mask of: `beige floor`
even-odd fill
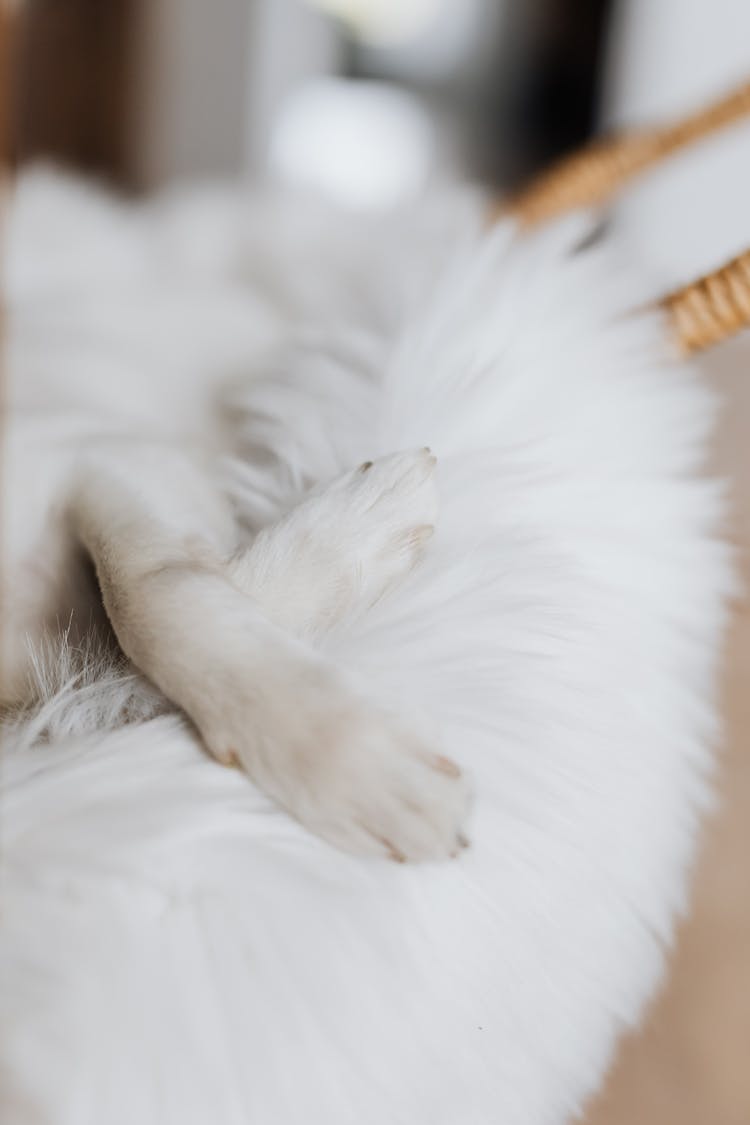
[[[737,607],[729,640],[724,689],[728,721],[728,737],[721,775],[722,808],[707,830],[696,880],[692,915],[682,928],[669,979],[642,1032],[624,1043],[606,1087],[585,1118],[585,1125],[750,1125],[750,603],[746,600]],[[711,380],[725,396],[726,407],[716,449],[716,464],[734,480],[735,514],[733,533],[741,552],[743,575],[750,590],[750,341],[744,339],[726,347],[705,366]]]

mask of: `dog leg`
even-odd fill
[[[100,455],[81,472],[71,505],[75,526],[96,567],[105,607],[123,650],[144,673],[193,720],[211,754],[225,762],[236,759],[259,786],[313,832],[348,851],[407,860],[438,859],[458,853],[468,802],[467,785],[458,768],[398,719],[371,702],[338,670],[271,621],[282,589],[269,581],[268,552],[272,550],[272,530],[261,553],[263,578],[253,583],[249,564],[244,574],[256,597],[239,588],[227,561],[234,547],[232,521],[207,479],[176,452],[138,446]],[[388,539],[424,522],[421,510],[411,510],[401,525],[394,515],[402,476],[396,473],[391,491],[381,488],[377,502],[361,505],[362,519],[380,523],[389,512]],[[318,564],[305,567],[306,535],[294,541],[282,520],[283,556],[300,554],[300,581],[313,602]],[[387,569],[389,582],[415,549],[407,546]],[[330,595],[326,591],[314,613],[330,616]],[[267,614],[260,598],[264,589],[273,590]],[[406,488],[405,506],[412,504],[411,490]],[[350,486],[343,486],[345,508]]]

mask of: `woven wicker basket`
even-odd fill
[[[494,217],[513,212],[524,224],[531,225],[545,221],[573,208],[599,204],[612,197],[632,179],[676,151],[750,115],[750,86],[749,82],[718,101],[678,122],[663,127],[623,133],[594,143],[557,164],[530,184],[508,203],[494,210]],[[750,249],[728,263],[665,297],[660,301],[672,325],[679,347],[687,354],[695,353],[721,341],[750,325]]]

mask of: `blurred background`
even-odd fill
[[[16,160],[51,154],[131,188],[149,188],[176,177],[245,175],[263,172],[312,186],[353,206],[383,207],[419,193],[434,176],[467,171],[497,183],[513,182],[586,137],[594,126],[600,81],[600,62],[612,0],[269,0],[29,0],[17,7],[12,148]]]
[[[498,194],[511,189],[601,129],[677,116],[750,77],[750,0],[16,0],[3,6],[2,148],[12,165],[47,157],[104,179],[128,192],[150,191],[178,179],[265,179],[316,192],[365,213],[420,199],[437,183],[472,178]],[[669,979],[642,1032],[624,1044],[606,1088],[585,1119],[586,1125],[750,1125],[750,613],[739,601],[727,654],[724,698],[729,731],[720,780],[723,805],[706,833],[691,919],[683,926]],[[625,197],[611,215],[662,289],[689,279],[750,245],[750,129],[745,125],[706,145]],[[746,578],[750,522],[750,344],[740,337],[709,355],[703,366],[726,403],[715,452],[715,467],[734,482],[733,534]]]

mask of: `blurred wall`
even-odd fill
[[[255,172],[263,166],[269,146],[273,119],[279,108],[295,89],[319,77],[338,73],[343,65],[341,40],[336,25],[307,4],[298,0],[254,0],[249,36],[244,99],[245,123],[243,142],[243,161],[247,170]]]
[[[10,157],[15,162],[35,159],[42,156],[56,158],[120,180],[129,177],[132,128],[132,88],[137,49],[135,31],[139,0],[67,0],[63,3],[29,0],[25,3],[4,4],[4,19],[11,50],[9,76],[1,95],[11,103],[7,113]]]
[[[750,79],[750,0],[619,0],[610,34],[604,100],[604,120],[607,125],[626,125],[677,118],[694,108],[698,108]],[[617,210],[617,224],[640,260],[652,266],[656,291],[682,284],[729,259],[750,245],[750,122],[746,119],[670,160],[626,192]]]
[[[16,79],[12,122],[16,156],[22,160],[43,153],[129,186],[148,188],[179,177],[232,177],[264,168],[280,113],[308,87],[310,97],[296,125],[300,137],[314,120],[322,143],[339,164],[360,162],[360,184],[400,162],[411,191],[431,173],[469,173],[499,185],[525,176],[557,154],[584,141],[596,121],[600,51],[610,0],[24,0],[15,4]],[[315,156],[312,133],[298,164]],[[327,158],[320,157],[321,185]]]
[[[617,0],[611,27],[604,92],[604,117],[611,124],[645,122],[666,115],[679,115],[687,104],[708,100],[722,90],[747,80],[750,73],[750,3],[746,0]]]
[[[244,161],[247,65],[254,0],[145,0],[138,15],[138,67],[134,95],[134,117],[137,140],[133,155],[134,179],[142,186],[150,186],[177,177],[209,175],[230,176],[242,172]]]

